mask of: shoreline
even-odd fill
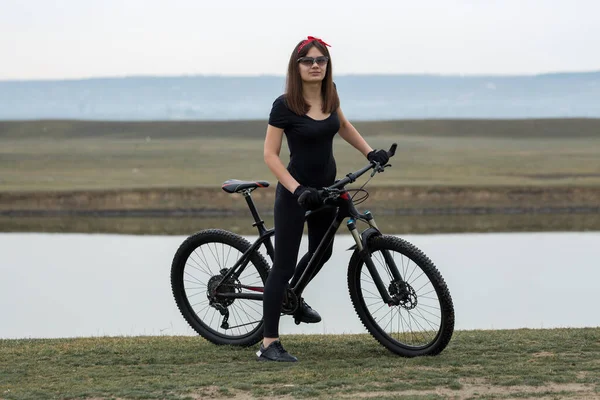
[[[369,197],[360,203],[364,193],[356,192],[356,205],[359,210],[368,209],[383,215],[443,215],[600,213],[600,186],[549,186],[545,187],[523,186],[406,186],[399,187],[383,186],[372,186],[368,188]],[[22,191],[0,192],[0,215],[7,216],[206,216],[237,216],[250,215],[247,204],[242,194],[228,194],[219,187],[176,187],[172,188],[152,188],[52,191]],[[261,215],[271,215],[275,194],[275,184],[253,191],[251,197]]]
[[[257,235],[257,228],[253,226],[254,222],[250,215],[239,216],[85,216],[0,216],[0,233],[93,233],[139,235],[187,235],[205,229],[224,229],[243,235]],[[434,234],[479,233],[542,232],[581,232],[600,231],[600,213],[523,214],[419,215],[383,215],[377,212],[375,219],[379,228],[384,232],[391,234]],[[273,215],[260,215],[268,230],[274,226]],[[339,233],[345,233],[343,227]],[[360,229],[364,228],[361,222]]]

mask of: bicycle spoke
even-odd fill
[[[246,326],[251,325],[253,325],[261,322],[259,321],[252,321],[254,322],[250,322],[234,326],[230,326],[230,329]]]
[[[381,297],[378,292],[377,294],[372,292],[368,290],[366,290],[364,291],[372,295],[374,297],[372,298],[377,298],[381,299]]]
[[[425,304],[421,304],[422,307],[432,308],[437,310],[441,310],[439,309],[441,308],[433,306]]]
[[[256,306],[252,300],[249,300],[244,303],[246,306],[247,307],[258,314],[258,315],[262,315],[262,308],[257,310],[255,307],[257,307]]]
[[[220,263],[219,262],[218,255],[219,254],[215,255],[215,250],[217,250],[217,254],[218,252],[218,250],[216,248],[216,243],[213,243],[213,246],[215,249],[214,251],[208,243],[207,247],[210,253],[218,266],[221,267]]]
[[[211,270],[210,265],[202,248],[203,247],[200,247],[194,251],[190,256],[190,258],[200,266],[200,263],[196,261],[192,255],[192,254],[197,256],[200,261],[208,270],[206,273],[209,275],[213,275],[213,271]],[[200,254],[196,254],[196,250],[200,249]]]
[[[201,284],[199,285],[204,285],[204,287],[206,287],[207,286],[203,284],[203,282],[199,280],[187,272],[183,273],[196,281],[193,283]],[[192,281],[184,280],[187,282],[191,282]]]
[[[241,321],[241,318],[240,318],[238,313],[236,307],[230,307],[231,313],[234,317],[233,319],[236,324],[238,324],[237,330],[239,335],[241,335],[241,332],[239,327],[239,323],[235,322],[237,321]],[[232,329],[230,325],[229,329]]]
[[[419,312],[423,312],[431,315],[440,319],[440,315],[439,314],[435,314],[431,312],[425,308],[421,308],[420,307]],[[439,308],[435,308],[438,310],[439,310]]]
[[[195,293],[187,296],[188,298],[189,299],[190,299],[195,296],[200,295],[202,294],[201,290],[200,292]]]
[[[374,311],[374,314],[378,312],[377,311],[381,310],[381,309],[387,305],[388,304],[383,303],[381,306]],[[376,304],[378,303],[374,303],[370,305]]]
[[[413,276],[414,272],[418,269],[418,266],[416,264],[415,266],[412,270],[412,271],[408,277],[406,278],[405,279],[406,282],[411,282],[412,274]],[[407,265],[407,271],[410,264],[411,260],[409,259],[408,258]]]
[[[208,275],[211,275],[209,266],[205,262],[204,264],[209,270],[209,271],[206,271],[203,266],[192,257],[192,255],[190,255],[190,259],[197,265],[195,266],[191,265],[187,263],[186,262],[186,266],[189,265],[199,271]]]
[[[421,312],[421,310],[417,309],[417,311],[423,320],[428,323],[430,327],[433,331],[437,330],[437,329],[434,324],[425,317]]]

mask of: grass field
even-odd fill
[[[485,331],[457,331],[446,350],[439,356],[407,359],[392,354],[367,335],[338,335],[283,336],[285,347],[300,359],[299,363],[291,365],[256,363],[254,356],[255,348],[236,348],[215,346],[198,337],[128,337],[28,340],[0,340],[0,399],[124,399],[285,398],[422,399],[585,399],[600,398],[600,328]]]
[[[247,213],[246,205],[241,198],[222,193],[220,186],[227,179],[261,179],[276,183],[275,178],[262,159],[265,121],[193,122],[170,122],[0,121],[0,211],[3,215],[0,226],[4,232],[19,229],[33,230],[44,225],[50,230],[75,229],[90,225],[83,220],[67,222],[63,219],[36,220],[11,218],[7,213],[16,210],[53,211],[86,210],[166,210],[215,209]],[[565,120],[450,120],[356,122],[358,128],[373,147],[386,149],[395,141],[399,149],[385,173],[377,175],[367,186],[371,196],[362,207],[373,210],[394,210],[488,208],[505,209],[513,207],[524,209],[551,207],[595,213],[600,200],[600,119]],[[457,226],[457,220],[427,223],[424,218],[403,219],[390,228],[396,231],[443,229],[482,231],[493,229],[598,229],[597,217],[581,223],[581,218],[549,218],[522,225],[507,221],[501,227],[496,221],[462,220],[467,226]],[[365,165],[366,159],[339,137],[335,138],[334,148],[339,178]],[[94,219],[95,229],[117,232],[152,232],[166,234],[183,231],[189,224],[174,229],[163,223],[160,232],[146,223],[141,228],[136,220],[115,224],[115,219],[102,221],[103,227]],[[261,212],[272,211],[274,190],[272,186],[253,195]],[[288,162],[287,146],[284,142],[281,158]],[[355,188],[366,182],[367,176],[350,186]],[[235,230],[236,221],[229,221]]]
[[[200,134],[196,137],[103,137],[54,137],[24,138],[0,136],[0,191],[77,190],[117,188],[152,188],[218,186],[228,178],[275,180],[262,159],[263,137],[243,138],[224,135],[219,137]],[[390,186],[451,185],[492,186],[497,185],[546,186],[569,185],[600,186],[600,134],[584,136],[513,137],[471,136],[442,136],[405,134],[386,131],[384,135],[364,136],[374,148],[387,148],[394,142],[398,143],[397,155],[390,161],[392,167],[374,179],[373,184]],[[365,158],[337,136],[334,148],[339,177],[365,166]],[[287,163],[287,147],[284,142],[282,158]]]

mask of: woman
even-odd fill
[[[336,165],[332,150],[332,142],[336,132],[370,161],[377,161],[383,165],[389,160],[386,150],[373,150],[344,116],[332,77],[332,64],[327,42],[310,36],[296,45],[290,57],[287,76],[286,92],[274,101],[269,118],[264,146],[264,161],[278,180],[274,209],[275,247],[274,263],[265,285],[263,305],[264,325],[263,341],[257,354],[260,361],[298,361],[286,351],[279,340],[278,328],[282,303],[289,280],[294,277],[289,284],[293,285],[303,272],[334,217],[335,210],[320,211],[307,219],[309,244],[307,254],[296,264],[304,227],[306,210],[317,208],[321,201],[317,189],[335,183]],[[297,317],[301,322],[312,323],[319,322],[322,317],[301,299]],[[286,168],[279,157],[284,133],[290,152],[290,162]],[[318,266],[317,272],[331,256],[333,242]]]

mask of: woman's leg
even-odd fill
[[[291,283],[291,287],[295,285],[301,276],[326,233],[334,219],[336,214],[336,209],[327,209],[310,216],[307,221],[308,229],[308,238],[309,240],[308,251],[302,258],[298,264]],[[333,244],[333,238],[331,243],[324,254],[316,268],[310,280],[314,278],[323,266],[330,258],[332,254]]]
[[[273,266],[265,284],[263,303],[264,329],[263,335],[265,339],[263,343],[266,347],[280,335],[278,329],[283,298],[290,279],[294,273],[303,232],[305,211],[299,206],[295,197],[279,183],[276,189],[276,196],[274,210],[274,218],[275,236],[274,240],[275,252]]]
[[[310,260],[317,249],[335,217],[335,209],[330,210],[323,210],[315,214],[308,218],[309,247],[308,251],[299,262],[292,280],[291,285],[295,285],[306,269]],[[321,317],[318,312],[313,309],[303,300],[299,304],[298,310],[295,314],[295,318],[300,321],[306,323],[317,323],[321,321]],[[323,266],[330,258],[332,254],[333,244],[333,237],[331,242],[324,253],[311,276],[309,282],[314,278]]]

